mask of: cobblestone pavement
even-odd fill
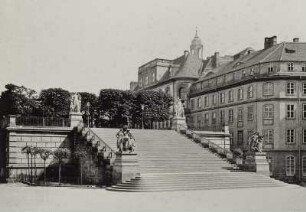
[[[292,185],[284,187],[270,188],[234,189],[207,190],[197,191],[163,192],[139,192],[135,193],[123,192],[112,192],[99,188],[45,187],[31,187],[21,184],[0,184],[0,212],[25,211],[37,211],[42,212],[46,211],[50,212],[73,211],[122,211],[126,212],[131,211],[207,211],[272,211],[278,212],[283,211],[291,211],[293,212],[306,211],[306,188]]]

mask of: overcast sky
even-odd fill
[[[175,0],[31,0],[0,0],[0,91],[4,89],[4,85],[8,83],[14,83],[39,90],[44,88],[61,87],[70,91],[85,91],[98,93],[101,88],[111,88],[128,89],[130,80],[137,80],[137,72],[139,66],[155,58],[173,59],[181,55],[185,49],[189,49],[190,42],[194,36],[196,25],[199,30],[199,35],[204,45],[204,57],[210,56],[217,51],[222,55],[235,53],[249,46],[258,50],[263,48],[264,37],[278,35],[278,42],[291,41],[293,37],[299,37],[301,41],[306,42],[306,0]]]

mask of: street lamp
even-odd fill
[[[90,110],[90,102],[88,102],[87,101],[86,106],[87,112],[86,110],[87,116],[87,123],[88,127],[87,125],[88,129],[90,127],[89,124]]]
[[[141,104],[142,116],[142,129],[144,129],[144,112],[143,114],[144,110],[145,105],[143,104]]]

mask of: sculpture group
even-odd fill
[[[249,138],[249,148],[250,152],[257,152],[261,153],[262,151],[262,145],[263,137],[259,135],[259,133],[255,132],[257,133],[255,133],[251,136]]]

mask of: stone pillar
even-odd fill
[[[16,127],[16,115],[9,115],[9,121],[8,126],[11,127]]]
[[[76,112],[70,112],[69,116],[70,120],[70,127],[74,127],[78,126],[81,121],[83,123],[82,113]]]
[[[180,130],[180,127],[186,128],[187,130],[186,118],[184,117],[174,117],[172,123],[172,127],[170,128],[175,130],[178,131]]]
[[[112,182],[115,186],[115,184],[123,183],[132,179],[140,176],[139,166],[138,162],[137,155],[136,153],[116,153],[116,157],[113,165]]]

